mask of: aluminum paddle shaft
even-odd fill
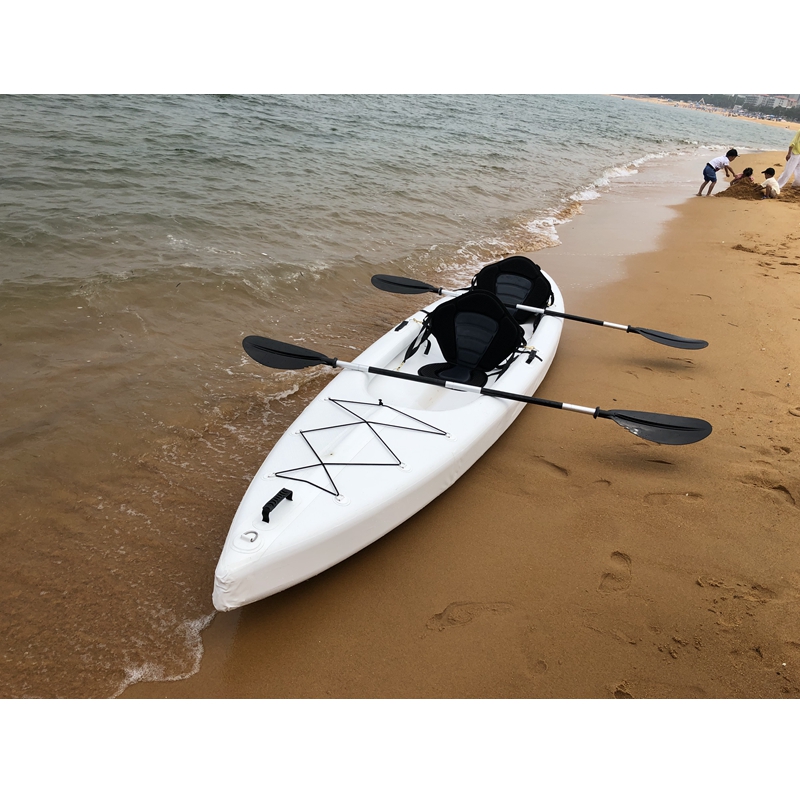
[[[708,341],[678,336],[673,334],[645,328],[611,322],[524,305],[508,306],[519,310],[616,329],[638,334],[656,343],[681,349],[702,349],[708,346]],[[464,293],[435,287],[418,280],[388,275],[374,275],[371,279],[372,284],[383,291],[401,294],[417,294],[428,292],[453,297]]]
[[[493,397],[590,415],[596,418],[609,419],[641,438],[662,444],[677,445],[694,443],[707,437],[712,431],[711,424],[701,419],[637,411],[603,410],[599,408],[576,405],[444,380],[439,378],[395,371],[369,365],[343,361],[308,349],[259,336],[248,336],[243,341],[243,349],[255,361],[265,366],[278,369],[300,369],[316,365],[321,365],[379,375],[395,379],[428,384],[455,391],[471,392]]]

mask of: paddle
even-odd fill
[[[637,333],[650,340],[660,344],[677,348],[693,350],[707,347],[709,343],[703,340],[686,338],[672,334],[650,329],[620,324],[523,305],[517,305],[513,308],[525,311],[622,330],[632,333]],[[458,296],[462,292],[456,292],[436,287],[414,279],[385,275],[374,275],[371,279],[372,284],[377,288],[384,291],[401,294],[417,294],[429,292],[447,296]]]
[[[581,413],[612,420],[640,438],[663,444],[678,445],[694,443],[707,437],[712,431],[711,424],[700,419],[626,410],[605,410],[575,405],[448,381],[438,378],[399,372],[362,364],[347,362],[298,346],[258,336],[248,336],[243,341],[243,347],[248,356],[260,364],[277,369],[300,369],[316,365],[321,365],[375,374],[393,378],[429,384],[453,390],[474,392],[490,396]]]

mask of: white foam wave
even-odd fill
[[[630,177],[639,174],[640,168],[651,161],[682,154],[674,151],[659,151],[646,154],[625,164],[611,166],[605,169],[600,177],[588,185],[571,194],[569,199],[579,203],[599,199],[602,195],[601,190],[607,189],[615,179]]]
[[[300,390],[300,383],[293,383],[290,387],[282,391],[275,392],[270,395],[270,399],[280,401],[291,397],[297,394]],[[324,369],[319,369],[313,372],[315,376]]]
[[[638,167],[650,161],[662,159],[675,154],[675,152],[659,151],[660,152],[646,154],[630,163],[637,167]]]
[[[187,670],[179,674],[168,674],[163,666],[147,662],[139,665],[130,665],[125,667],[125,677],[111,698],[119,697],[129,686],[142,681],[163,682],[171,682],[187,679],[198,672],[204,651],[201,634],[204,629],[209,625],[215,616],[216,611],[208,615],[192,620],[185,621],[179,626],[179,630],[185,637],[187,649],[191,652],[192,662]]]
[[[167,238],[169,245],[173,248],[177,250],[185,250],[191,248],[191,243],[188,239],[184,239],[176,237],[171,234],[167,234]]]
[[[538,218],[530,221],[526,226],[527,230],[532,233],[538,235],[543,236],[554,244],[560,244],[560,239],[557,232],[557,226],[570,221],[569,218],[561,218],[557,216],[548,216],[546,217]],[[579,200],[575,195],[570,199]]]
[[[607,181],[609,181],[615,178],[626,177],[633,175],[638,174],[638,168],[633,164],[612,167],[605,170],[602,177]]]
[[[588,188],[577,192],[570,196],[570,199],[578,202],[582,202],[594,200],[600,198],[601,194],[594,188]]]

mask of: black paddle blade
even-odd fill
[[[286,343],[258,336],[247,336],[242,343],[243,347],[248,356],[262,365],[277,369],[295,370],[321,364],[336,367],[336,360],[317,352]]]
[[[695,443],[709,436],[712,431],[712,426],[706,421],[701,419],[645,412],[622,410],[616,410],[606,411],[598,410],[596,416],[612,420],[641,438],[658,443],[672,445],[681,445]]]
[[[637,333],[652,341],[665,345],[681,349],[695,350],[702,349],[708,346],[708,342],[701,340],[682,337],[672,334],[650,329],[629,326],[628,332]]]
[[[382,274],[378,274],[371,277],[371,283],[377,288],[384,291],[401,294],[419,294],[427,292],[440,293],[439,289],[429,284],[413,279],[406,278]]]

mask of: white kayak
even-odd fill
[[[454,483],[497,440],[523,409],[522,402],[358,371],[343,371],[310,403],[272,449],[246,491],[231,525],[215,574],[213,601],[216,610],[227,611],[260,600],[321,573],[377,540],[416,513]],[[500,376],[490,376],[485,388],[518,394],[533,394],[544,378],[556,354],[563,322],[558,316],[542,316],[535,330],[531,323],[523,324],[526,347]],[[449,299],[445,298],[416,313],[379,339],[352,362],[416,375],[421,366],[443,360],[434,337],[429,351],[422,347],[405,361],[406,351],[419,333],[426,314]],[[564,313],[563,299],[554,281],[549,277],[554,299],[548,310]]]

